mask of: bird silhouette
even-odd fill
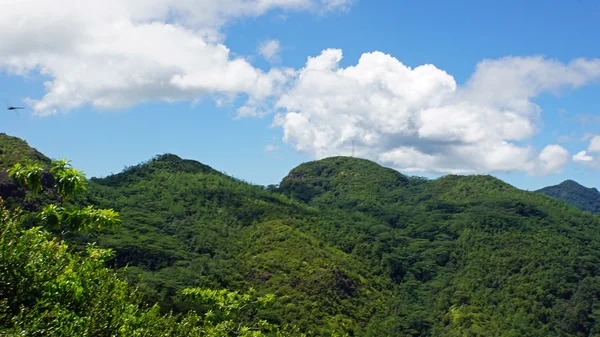
[[[14,110],[21,109],[25,109],[24,107],[12,106],[8,107],[8,110]]]

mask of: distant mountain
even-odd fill
[[[595,214],[600,214],[600,192],[595,188],[587,188],[572,180],[567,180],[559,184],[546,187],[536,191],[536,192],[540,192],[552,197],[563,201],[582,210],[588,211]]]
[[[187,300],[178,293],[182,288],[196,286],[246,291],[251,286],[261,294],[272,292],[278,297],[273,308],[259,311],[259,317],[281,324],[294,323],[310,336],[331,336],[335,330],[341,336],[579,336],[600,335],[600,219],[543,194],[520,190],[494,177],[449,175],[433,180],[410,177],[367,160],[349,157],[335,157],[305,163],[291,170],[276,189],[252,185],[226,175],[201,163],[166,153],[106,178],[90,179],[84,202],[120,212],[122,224],[115,230],[64,236],[74,246],[93,242],[116,251],[110,266],[122,270],[130,282],[138,287],[148,303],[159,302],[164,309],[179,312],[193,308],[202,312],[202,305]]]

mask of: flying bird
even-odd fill
[[[4,102],[4,107],[5,107],[7,111],[14,111],[18,116],[19,114],[19,110],[23,110],[27,109],[23,106],[16,105],[15,103],[10,101],[9,99],[5,99]]]

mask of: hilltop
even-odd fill
[[[10,183],[6,170],[13,166],[15,163],[28,164],[36,163],[46,167],[50,164],[51,160],[39,151],[29,146],[27,142],[17,137],[10,136],[4,133],[0,133],[0,185],[5,185]]]
[[[244,290],[254,286],[260,293],[274,292],[278,299],[275,307],[257,313],[272,322],[297,324],[305,332],[315,336],[330,336],[333,331],[352,336],[566,335],[583,336],[599,333],[596,322],[600,319],[600,225],[598,218],[541,193],[522,191],[491,176],[446,176],[433,180],[410,177],[367,160],[348,157],[334,157],[302,164],[290,171],[276,190],[252,185],[226,175],[201,163],[166,153],[105,178],[90,179],[85,201],[104,208],[113,208],[121,213],[122,225],[116,230],[65,236],[68,241],[80,246],[91,241],[117,251],[109,265],[123,271],[130,283],[140,288],[147,303],[159,302],[164,310],[179,312],[203,308],[178,294],[183,287],[198,286]]]
[[[6,169],[17,163],[25,164],[36,163],[46,166],[50,164],[51,160],[46,156],[37,150],[29,146],[27,142],[17,137],[10,136],[4,133],[0,133],[0,167]]]
[[[567,180],[559,184],[546,187],[536,191],[561,200],[580,209],[596,214],[600,214],[600,192],[595,188],[587,188],[572,180]]]
[[[364,195],[372,194],[380,196],[392,192],[396,189],[405,187],[409,181],[407,177],[395,170],[383,167],[369,160],[349,157],[332,157],[302,164],[290,171],[280,184],[280,188],[297,198],[306,202],[310,202],[316,199],[322,202],[344,194],[350,194],[345,196],[360,198]]]
[[[36,149],[29,146],[27,142],[17,137],[10,136],[4,133],[0,133],[0,197],[7,202],[8,207],[20,206],[27,211],[31,211],[37,208],[44,202],[54,200],[55,196],[50,192],[43,193],[34,197],[23,188],[17,186],[10,180],[7,170],[17,163],[25,165],[30,164],[37,164],[44,168],[50,167],[51,159],[40,152]],[[49,173],[45,173],[41,183],[45,186],[50,186],[53,179]]]
[[[279,192],[312,205],[343,209],[349,208],[358,211],[382,214],[390,214],[389,206],[407,198],[413,189],[425,182],[425,179],[410,178],[393,169],[383,167],[378,164],[368,160],[349,157],[333,157],[302,164],[292,170],[279,184]]]
[[[210,174],[220,175],[221,173],[215,170],[209,166],[193,160],[185,160],[173,154],[168,153],[166,154],[158,155],[146,162],[125,168],[121,173],[116,174],[103,178],[91,178],[93,182],[106,186],[119,186],[139,181],[152,174],[161,171],[173,173]]]

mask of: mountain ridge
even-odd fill
[[[589,188],[569,179],[559,184],[545,187],[536,191],[563,201],[580,209],[596,214],[600,214],[600,193],[597,188],[593,187]]]
[[[184,159],[172,153],[157,154],[149,160],[142,163],[124,168],[121,172],[104,177],[93,177],[90,180],[103,185],[116,185],[129,183],[141,179],[145,176],[154,172],[163,170],[174,173],[196,173],[222,175],[224,174],[198,161],[189,159]]]
[[[159,303],[165,311],[183,312],[204,307],[180,296],[183,287],[243,290],[253,287],[261,294],[274,293],[278,299],[274,307],[256,314],[272,322],[296,325],[311,336],[330,336],[334,331],[346,336],[377,336],[400,335],[427,336],[500,335],[563,335],[584,336],[600,333],[600,244],[600,219],[541,193],[522,191],[492,176],[447,176],[432,180],[407,176],[367,160],[348,157],[336,157],[305,163],[291,170],[276,190],[258,186],[229,177],[201,163],[165,153],[110,177],[90,179],[85,197],[86,202],[102,208],[113,208],[121,214],[122,225],[110,231],[67,234],[64,239],[81,248],[92,242],[116,252],[109,264],[140,289],[147,304]]]

